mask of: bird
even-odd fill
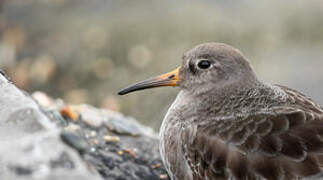
[[[150,88],[169,86],[179,87],[180,91],[165,116],[160,129],[160,153],[165,167],[172,180],[216,180],[221,179],[252,180],[307,179],[323,179],[322,173],[323,169],[323,111],[320,105],[300,92],[284,86],[265,82],[258,78],[249,60],[237,49],[227,44],[215,42],[209,42],[197,45],[183,55],[181,66],[173,71],[134,84],[119,91],[119,95]]]

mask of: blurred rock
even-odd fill
[[[10,180],[29,179],[27,180],[64,179],[77,179],[82,180],[91,179],[98,180],[102,178],[92,170],[92,172],[75,151],[63,143],[60,138],[59,131],[42,110],[33,100],[29,95],[19,90],[3,76],[0,74],[0,99],[2,103],[0,105],[0,159],[0,179]]]
[[[39,107],[37,103],[26,93],[18,89],[0,73],[0,117],[0,179],[7,180],[59,180],[63,179],[94,180],[104,179],[109,180],[119,180],[123,179],[140,180],[158,180],[162,177],[168,180],[165,169],[161,165],[161,161],[158,149],[158,139],[152,129],[141,125],[132,118],[125,117],[119,113],[107,110],[99,109],[88,105],[74,106],[70,106],[68,110],[78,114],[74,119],[69,117],[71,113],[60,114],[61,110],[57,108],[62,105],[53,105],[52,99],[42,92],[37,92],[33,94],[34,98],[45,108]]]
[[[46,128],[53,128],[54,126],[48,119],[46,116],[34,101],[27,95],[23,92],[18,89],[4,77],[5,76],[0,75],[0,97],[1,101],[0,106],[0,138],[2,142],[6,142],[10,143],[10,140],[14,139],[18,139],[25,136],[29,134],[35,133],[42,130]]]
[[[98,180],[102,179],[95,171],[94,169],[90,170],[86,164],[74,150],[68,147],[60,140],[58,132],[44,132],[32,135],[31,135],[12,142],[4,148],[0,147],[0,153],[6,155],[1,157],[0,179],[11,180],[27,179],[30,180],[51,180],[70,179],[87,180],[89,179]]]
[[[32,97],[37,101],[37,103],[43,107],[50,107],[55,105],[55,104],[54,100],[45,93],[40,91],[35,91],[37,92],[32,93]]]

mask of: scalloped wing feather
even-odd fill
[[[192,170],[194,180],[205,179],[260,179],[291,179],[307,177],[316,175],[322,172],[323,164],[323,122],[322,109],[317,105],[312,102],[305,102],[310,100],[301,95],[296,96],[294,91],[287,90],[295,103],[290,106],[273,108],[271,114],[265,113],[260,113],[246,117],[240,121],[235,125],[224,125],[220,126],[204,125],[193,125],[185,129],[182,133],[183,151],[189,166]]]

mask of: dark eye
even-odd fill
[[[198,62],[197,66],[201,69],[206,69],[210,67],[211,65],[210,61],[208,60],[202,60]]]

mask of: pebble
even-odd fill
[[[137,158],[137,154],[133,151],[130,149],[125,149],[125,152],[129,154],[134,158]]]
[[[150,168],[155,169],[161,167],[161,163],[158,163],[150,166],[152,167]]]
[[[161,179],[167,179],[168,178],[167,174],[160,174],[159,177]]]
[[[45,93],[40,91],[35,91],[37,92],[32,93],[32,96],[41,106],[46,107],[50,107],[55,106],[54,100]]]
[[[113,142],[111,143],[116,143],[120,142],[120,138],[117,136],[107,136],[109,135],[103,137],[103,139],[108,143]]]
[[[104,123],[108,128],[116,133],[123,135],[128,135],[137,136],[141,134],[142,134],[142,132],[139,126],[134,122],[129,121],[125,121],[122,119],[116,118],[112,118],[105,122]]]
[[[96,148],[95,147],[91,147],[90,150],[92,153],[96,152]]]
[[[61,139],[68,145],[74,148],[80,152],[81,153],[85,152],[88,146],[88,145],[85,139],[80,136],[76,135],[75,133],[67,132],[66,131],[61,133]]]
[[[122,150],[120,150],[116,153],[118,153],[118,155],[122,156],[124,154]]]
[[[93,142],[96,146],[97,145],[99,144],[99,140],[98,139],[94,139]]]
[[[45,112],[52,121],[53,121],[59,125],[64,127],[68,126],[68,121],[63,118],[59,111],[55,110],[49,110]]]
[[[80,113],[82,117],[83,122],[87,124],[89,126],[93,128],[100,128],[103,123],[103,119],[99,111],[94,108],[90,106],[85,106],[85,105],[80,107]]]
[[[90,134],[91,137],[95,137],[97,135],[96,131],[91,131]]]
[[[74,111],[73,110],[70,106],[64,106],[66,107],[62,108],[60,112],[63,117],[68,118],[75,122],[78,121],[79,117],[79,114]]]
[[[80,126],[79,126],[75,124],[70,124],[64,128],[64,130],[70,132],[70,133],[74,133],[80,130]]]

